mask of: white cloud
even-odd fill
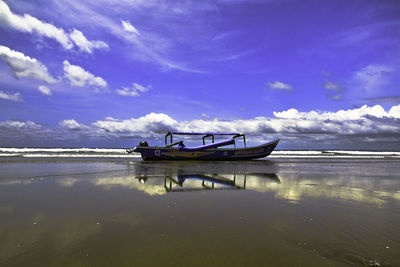
[[[107,83],[103,78],[96,76],[80,67],[80,66],[70,64],[68,60],[64,60],[63,64],[64,74],[65,76],[69,81],[72,86],[84,87],[85,86],[92,86],[105,88],[107,87]]]
[[[280,131],[298,133],[316,133],[349,134],[374,134],[400,131],[400,125],[397,120],[400,118],[396,112],[386,112],[381,105],[377,105],[370,107],[365,105],[359,108],[346,110],[340,110],[336,112],[320,112],[316,111],[304,112],[300,112],[295,109],[291,109],[286,111],[273,113],[276,118],[280,119],[278,122],[282,124]]]
[[[22,32],[35,33],[42,35],[55,40],[60,43],[63,47],[67,49],[72,49],[73,45],[71,41],[68,37],[63,29],[58,28],[52,24],[40,21],[40,20],[28,14],[24,14],[24,16],[13,14],[6,3],[0,0],[0,20],[2,23]]]
[[[365,97],[362,99],[369,101],[379,102],[396,103],[400,103],[400,96],[398,95],[393,95],[395,96],[391,96],[375,97]]]
[[[16,146],[20,141],[24,142],[31,138],[35,139],[42,138],[47,138],[47,139],[55,135],[51,135],[49,130],[38,124],[34,122],[30,121],[8,120],[4,121],[0,121],[0,141],[3,146]]]
[[[128,21],[121,20],[121,22],[122,26],[125,31],[134,33],[138,35],[140,35],[140,32]]]
[[[225,120],[208,118],[184,121],[178,121],[163,113],[153,113],[140,117],[121,120],[116,118],[108,117],[103,120],[96,121],[89,126],[82,124],[73,119],[62,120],[59,124],[60,128],[52,129],[42,126],[33,122],[11,121],[0,122],[0,137],[9,140],[19,138],[24,140],[28,137],[37,138],[53,138],[57,140],[80,140],[80,138],[98,138],[95,140],[101,140],[108,137],[117,138],[156,138],[157,140],[169,131],[196,132],[242,132],[248,135],[250,142],[260,142],[277,138],[281,138],[283,144],[304,149],[320,149],[324,147],[347,149],[383,149],[382,144],[387,149],[400,149],[400,105],[392,106],[388,111],[379,105],[375,105],[333,112],[313,111],[303,112],[293,109],[280,112],[275,112],[273,117],[257,117],[249,119]]]
[[[74,29],[73,30],[69,35],[69,36],[74,43],[78,46],[81,51],[84,51],[88,53],[92,53],[94,48],[100,49],[103,48],[108,48],[108,46],[105,42],[101,41],[90,41],[85,37],[81,31]]]
[[[26,122],[14,120],[9,120],[1,122],[0,123],[0,128],[4,128],[17,130],[24,129],[34,130],[38,130],[42,128],[42,126],[31,121],[26,121]]]
[[[269,82],[268,84],[269,88],[276,90],[292,90],[292,86],[288,84],[283,83],[279,81],[274,81],[276,82]]]
[[[171,129],[175,129],[177,126],[177,122],[169,116],[165,114],[161,113],[151,113],[145,116],[137,118],[133,118],[126,120],[118,120],[113,118],[109,118],[104,121],[98,121],[92,124],[108,133],[143,133],[149,135],[156,133],[163,133]]]
[[[43,94],[49,96],[52,94],[50,89],[47,87],[42,85],[38,87],[38,90]]]
[[[121,136],[135,134],[143,136],[151,136],[155,133],[164,133],[168,131],[175,130],[185,132],[241,132],[256,136],[267,134],[294,134],[298,135],[311,134],[351,135],[382,134],[386,133],[397,134],[400,132],[400,105],[392,107],[387,113],[380,105],[369,107],[365,105],[359,108],[347,110],[340,110],[336,112],[321,112],[317,111],[301,112],[295,109],[279,112],[274,112],[274,117],[270,118],[263,117],[259,117],[243,120],[244,119],[226,121],[218,119],[201,119],[189,121],[183,121],[179,122],[167,115],[162,113],[152,113],[139,118],[132,118],[127,120],[107,119],[103,121],[98,121],[92,125],[103,130],[107,133],[121,135]]]
[[[120,89],[116,90],[117,93],[124,96],[134,96],[132,97],[138,96],[142,93],[146,92],[152,87],[146,87],[141,85],[137,83],[133,83],[131,87],[122,87],[122,89]]]
[[[383,91],[388,82],[388,74],[392,72],[392,69],[388,66],[376,64],[371,64],[354,73],[353,77],[356,82],[360,88],[362,92],[361,92],[363,96],[370,96]]]
[[[391,117],[392,115],[384,110],[382,106],[377,105],[370,107],[366,105],[361,107],[353,109],[345,110],[340,110],[336,112],[320,112],[316,111],[304,112],[300,112],[295,109],[290,109],[286,111],[280,112],[273,112],[274,116],[278,118],[291,119],[319,120],[335,120],[340,121],[353,120],[357,120],[361,119],[366,116],[369,115],[376,117],[381,118],[386,116]]]
[[[395,106],[391,107],[391,109],[389,111],[389,115],[392,117],[396,118],[400,118],[400,105]]]
[[[16,78],[33,78],[37,80],[44,81],[48,83],[55,83],[56,79],[51,76],[48,72],[47,68],[41,62],[34,58],[30,58],[29,56],[25,56],[23,53],[12,50],[5,46],[0,45],[0,56],[7,64],[12,70]]]
[[[9,94],[5,92],[0,90],[0,99],[10,100],[11,101],[22,102],[23,100],[19,92],[13,94]]]
[[[157,1],[132,1],[93,1],[89,3],[84,1],[68,1],[58,2],[54,3],[59,10],[69,10],[64,14],[70,19],[79,19],[80,22],[91,25],[95,25],[110,33],[121,40],[126,41],[127,46],[123,52],[131,58],[142,61],[156,63],[164,70],[177,70],[195,73],[205,73],[205,71],[198,70],[189,66],[185,62],[181,62],[182,57],[176,60],[174,59],[177,53],[176,46],[177,43],[187,42],[188,49],[192,49],[197,46],[192,44],[197,43],[191,38],[184,38],[182,34],[176,35],[175,27],[168,26],[172,23],[178,27],[186,27],[185,23],[174,21],[170,22],[171,14],[175,13],[177,8],[185,12],[191,7],[196,6],[196,10],[206,3],[196,3],[196,5],[182,3],[160,3]],[[121,9],[129,10],[133,12],[138,11],[133,9],[144,7],[154,9],[162,16],[151,16],[152,12],[144,12],[140,14],[145,16],[148,20],[141,23],[145,25],[156,23],[158,26],[150,32],[143,30],[139,31],[131,24],[140,34],[128,34],[121,20],[116,20],[109,17],[109,13],[103,13],[105,5],[107,9],[115,10],[119,13]],[[192,23],[197,31],[202,31],[203,24],[195,23],[188,17],[189,23]],[[200,36],[191,32],[190,32],[191,36]],[[126,24],[127,29],[130,29],[129,24]],[[130,22],[126,19],[125,22]]]
[[[13,28],[18,31],[30,33],[34,33],[54,40],[61,44],[65,49],[71,49],[76,45],[80,50],[88,53],[92,53],[93,48],[106,48],[109,46],[107,44],[101,41],[88,41],[86,37],[79,30],[73,29],[71,33],[67,34],[64,29],[56,27],[55,25],[42,21],[28,14],[24,14],[23,16],[12,13],[12,12],[6,3],[0,0],[0,22]]]
[[[335,91],[339,91],[337,92],[343,91],[343,88],[340,84],[331,82],[329,81],[328,81],[324,83],[323,87],[328,90]]]
[[[71,130],[79,130],[87,128],[88,127],[84,125],[77,122],[76,120],[72,119],[67,119],[60,122],[59,123],[60,126],[66,129]]]
[[[344,90],[344,89],[340,84],[328,81],[326,81],[323,86],[327,91],[326,92],[327,97],[333,100],[338,100],[342,99],[342,93]]]

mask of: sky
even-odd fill
[[[162,144],[166,131],[213,132],[238,132],[247,134],[250,144],[259,144],[280,138],[279,149],[400,150],[400,2],[396,0],[280,0],[215,0],[211,1],[187,0],[168,1],[164,0],[39,0],[35,1],[15,0],[0,0],[0,147],[132,147],[144,138],[151,144]]]

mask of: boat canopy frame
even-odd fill
[[[215,136],[233,136],[232,139],[234,140],[237,138],[243,137],[244,147],[245,149],[246,147],[246,139],[245,134],[237,133],[203,133],[183,132],[168,132],[165,136],[165,145],[166,147],[170,147],[179,143],[180,142],[177,142],[173,143],[173,135],[202,135],[203,137],[202,136],[203,145],[205,145],[205,139],[211,137],[212,144],[213,143],[215,142]],[[168,136],[170,140],[170,144],[168,144]],[[234,142],[234,145],[236,149],[236,142]]]

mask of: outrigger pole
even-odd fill
[[[233,139],[230,140],[217,143],[214,143],[197,147],[190,148],[186,147],[178,147],[178,150],[185,151],[191,151],[189,152],[199,151],[207,149],[215,148],[228,145],[235,144],[235,140]]]
[[[246,139],[244,134],[238,133],[202,133],[184,132],[168,132],[165,136],[165,145],[169,147],[177,144],[178,143],[173,143],[173,135],[203,135],[202,141],[203,139],[203,145],[205,145],[205,140],[207,137],[211,137],[212,138],[212,142],[213,144],[215,140],[215,136],[220,136],[229,135],[234,137],[232,137],[233,141],[234,139],[239,137],[243,137],[244,145],[245,148],[246,146]],[[168,146],[168,137],[170,137],[170,143]],[[234,141],[233,143],[235,146],[236,148],[236,144]]]

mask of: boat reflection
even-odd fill
[[[164,187],[167,192],[182,192],[186,191],[207,190],[223,190],[242,189],[246,189],[246,174],[244,174],[240,182],[242,184],[238,185],[236,180],[237,176],[236,174],[233,174],[233,179],[231,179],[221,176],[214,175],[214,176],[202,174],[178,174],[176,178],[169,175],[164,175]],[[193,187],[193,181],[197,181],[200,183],[196,183],[195,187]],[[190,183],[192,185],[184,187],[184,182],[186,186]]]
[[[183,192],[187,191],[210,190],[241,190],[246,189],[246,183],[248,174],[252,176],[256,175],[261,178],[266,178],[276,183],[280,183],[279,177],[274,173],[243,173],[221,174],[209,174],[201,173],[185,174],[187,173],[179,174],[164,173],[164,187],[166,192]],[[146,173],[136,174],[136,178],[141,184],[145,184],[150,179],[154,180],[154,178],[162,178],[159,176],[148,176]]]

